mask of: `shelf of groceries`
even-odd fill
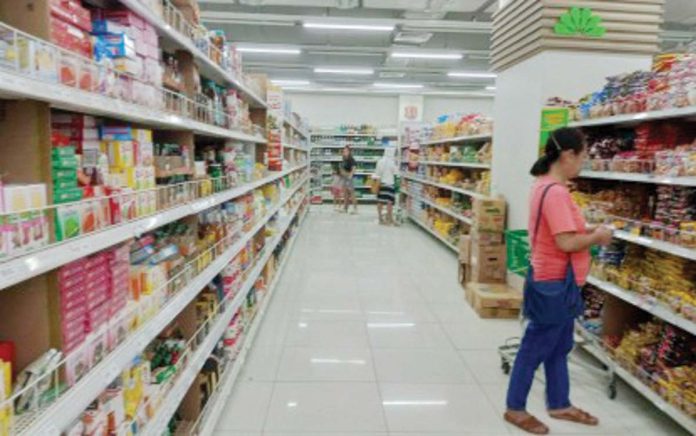
[[[472,219],[463,215],[460,213],[449,208],[436,203],[436,202],[418,195],[412,193],[407,190],[403,190],[399,192],[401,192],[405,195],[409,196],[418,201],[436,209],[458,220],[467,224],[472,224]]]
[[[483,133],[485,134],[462,135],[458,136],[444,137],[437,137],[421,142],[420,145],[424,146],[439,145],[451,143],[460,143],[478,141],[487,141],[492,139],[491,133]]]
[[[284,207],[291,206],[291,211],[281,224],[275,226],[276,234],[282,235],[306,197],[300,190],[308,184],[306,175],[299,179],[295,179],[292,186],[272,205],[267,208],[263,216],[245,224],[238,236],[229,234],[189,261],[179,272],[143,297],[139,305],[131,306],[117,317],[110,320],[110,325],[134,325],[135,329],[125,330],[117,337],[112,337],[112,329],[102,329],[100,334],[92,337],[70,352],[68,358],[63,358],[45,367],[11,396],[0,408],[22,407],[14,412],[14,434],[59,434],[69,428],[75,421],[121,372],[125,370],[150,342],[154,340],[196,297],[204,287],[226,268],[233,258],[237,257]],[[233,296],[229,293],[218,307],[224,307],[223,317],[209,318],[200,329],[211,332],[190,358],[180,360],[189,362],[185,369],[175,368],[179,376],[175,378],[177,386],[197,372],[219,337],[210,336],[221,332],[244,300],[245,294],[254,283],[258,274],[280,239],[277,235],[264,248],[264,252],[251,273],[247,274],[242,290]],[[168,392],[160,392],[169,406],[159,407],[152,424],[145,426],[144,434],[161,434],[162,424],[168,424],[175,398],[181,398],[181,388],[163,389]],[[56,376],[61,371],[66,374],[68,386],[63,386]],[[53,400],[38,399],[49,393]],[[92,355],[98,347],[102,350],[100,356]],[[90,363],[82,362],[83,356],[95,361]],[[158,295],[166,296],[164,301],[156,301]],[[59,278],[68,273],[60,271]],[[140,319],[135,325],[131,319]]]
[[[442,183],[435,181],[416,176],[411,173],[402,172],[401,176],[408,180],[448,190],[455,192],[474,198],[483,199],[488,197],[487,195],[470,190],[448,184]]]
[[[456,253],[459,251],[458,248],[439,233],[431,228],[430,226],[420,219],[414,214],[408,211],[407,215],[410,219],[437,239],[444,244],[444,246]]]
[[[444,166],[453,167],[468,168],[485,169],[489,169],[491,168],[490,164],[485,163],[473,162],[462,162],[440,161],[434,161],[423,160],[419,161],[419,165]]]
[[[267,105],[263,98],[259,97],[257,90],[252,90],[250,86],[246,84],[241,71],[229,71],[232,66],[225,65],[227,69],[223,68],[224,63],[229,61],[223,51],[229,49],[225,47],[222,49],[207,38],[208,30],[199,24],[194,24],[169,0],[160,1],[142,0],[118,0],[125,6],[156,29],[158,35],[179,49],[183,49],[193,55],[203,75],[231,85],[241,93],[251,106],[265,109]]]
[[[182,183],[174,186],[168,185],[151,190],[159,197],[172,190],[189,192],[185,196],[168,208],[149,214],[102,227],[78,237],[48,244],[28,253],[21,253],[17,256],[6,259],[0,259],[0,290],[51,270],[80,258],[180,219],[184,217],[218,205],[244,195],[262,186],[280,179],[297,171],[304,170],[309,164],[304,164],[262,178],[258,180],[238,186],[231,185],[217,192],[206,195],[198,195],[201,185],[210,181],[201,182],[195,181]],[[46,208],[42,211],[34,211],[48,215],[54,214],[61,208],[69,208],[74,204],[87,204],[91,202],[102,204],[111,202],[113,198],[105,197],[93,200],[87,200]],[[140,193],[136,192],[129,195],[137,199]],[[219,180],[224,181],[229,183],[226,177]]]
[[[0,22],[3,43],[14,49],[5,53],[18,52],[19,56],[0,58],[0,93],[10,97],[44,101],[56,108],[116,118],[145,124],[149,126],[193,131],[201,135],[258,143],[265,143],[262,133],[248,124],[244,126],[227,114],[191,99],[182,93],[165,88],[155,79],[142,79],[91,59],[30,35]],[[46,57],[48,65],[38,64],[38,60],[24,53],[25,47],[32,47]]]
[[[681,84],[693,81],[694,54],[691,49],[685,53],[669,53],[656,57],[651,71],[640,71],[608,77],[603,87],[578,102],[570,102],[558,97],[549,99],[548,107],[569,120],[568,126],[582,128],[587,139],[589,160],[576,182],[576,189],[572,194],[590,224],[610,224],[615,229],[613,242],[596,253],[587,285],[583,289],[585,312],[578,330],[587,341],[583,346],[653,404],[690,432],[696,434],[696,393],[692,387],[696,375],[696,356],[689,350],[696,334],[696,195],[696,146],[694,142],[693,123],[696,116],[696,100],[693,93],[681,92]]]

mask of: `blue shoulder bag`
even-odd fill
[[[569,255],[566,275],[563,280],[541,281],[535,281],[531,259],[524,286],[523,315],[532,322],[539,324],[552,325],[561,324],[582,314],[584,305],[579,287],[576,282],[573,268]],[[534,237],[531,248],[533,251],[536,244],[536,240],[541,220],[544,201],[549,191],[555,184],[549,184],[543,191],[535,224]]]

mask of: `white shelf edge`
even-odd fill
[[[431,181],[402,172],[401,174],[403,178],[424,184],[434,186],[456,192],[478,199],[487,199],[491,197],[478,193],[468,190],[441,183]]]
[[[684,428],[694,434],[696,434],[696,420],[669,403],[658,394],[623,367],[604,350],[596,346],[590,338],[580,346],[586,351],[592,355],[601,362],[610,362],[614,373],[645,398],[651,402],[653,406],[660,410]],[[593,335],[588,332],[581,326],[576,327],[586,339]]]
[[[492,134],[481,134],[479,135],[473,135],[459,136],[447,138],[442,138],[435,140],[422,142],[420,145],[423,146],[435,145],[447,143],[459,142],[474,141],[478,141],[487,140],[492,138]]]
[[[453,245],[436,232],[431,229],[424,223],[420,220],[416,218],[413,214],[408,211],[407,210],[407,214],[410,219],[437,239],[453,252],[457,253],[459,252],[458,248]]]
[[[248,232],[221,255],[216,258],[209,266],[181,291],[156,315],[139,328],[136,333],[131,335],[120,345],[106,356],[99,364],[94,367],[79,381],[45,410],[22,434],[29,436],[38,435],[60,435],[118,375],[132,360],[140,352],[163,330],[228,263],[265,224],[274,216],[299,188],[305,184],[307,179],[300,182]]]
[[[282,276],[283,272],[286,267],[290,255],[302,229],[302,225],[307,212],[300,218],[297,232],[288,245],[278,268],[272,284],[269,286],[269,290],[262,304],[253,321],[252,325],[247,332],[241,350],[230,368],[226,369],[225,372],[216,392],[210,400],[212,402],[210,408],[204,417],[203,424],[199,432],[199,436],[212,436],[221,414],[236,382],[238,376],[245,365],[249,352],[254,344],[254,340],[273,297],[275,293],[275,289]]]
[[[223,314],[215,321],[213,326],[203,342],[194,353],[188,364],[177,377],[176,381],[167,394],[166,398],[156,411],[154,416],[142,431],[143,435],[159,436],[163,434],[166,427],[192,383],[224,332],[234,314],[244,302],[246,297],[272,255],[275,248],[281,240],[284,233],[289,227],[301,204],[299,203],[269,244],[264,247],[265,252],[255,265],[252,271],[248,276],[239,292],[225,310]]]
[[[0,69],[0,93],[16,97],[47,102],[56,108],[140,123],[155,127],[183,130],[191,130],[198,134],[262,144],[268,143],[266,139],[261,137],[196,121],[160,110],[152,109],[134,103],[130,103],[109,97],[56,83],[52,83],[13,73]]]
[[[253,107],[267,108],[267,104],[238,79],[234,77],[217,64],[196,47],[192,41],[184,35],[180,33],[165,22],[163,18],[158,15],[143,3],[138,0],[118,0],[129,9],[134,12],[157,29],[159,35],[163,35],[167,39],[174,42],[191,53],[198,61],[203,76],[215,76],[207,78],[222,80],[232,85],[244,95],[245,95],[247,100],[253,103]]]
[[[305,147],[303,147],[292,144],[283,143],[282,145],[283,149],[291,149],[305,152],[309,152],[310,150],[309,148]]]
[[[444,166],[465,168],[486,169],[490,169],[490,164],[480,163],[455,162],[433,161],[419,161],[418,163],[422,165],[439,166]]]
[[[322,158],[314,157],[311,159],[316,162],[341,162],[343,158],[339,157],[326,157]],[[380,159],[363,159],[355,157],[354,158],[356,162],[371,163],[378,163],[376,162]]]
[[[696,261],[696,249],[692,249],[656,239],[635,235],[628,232],[618,230],[613,232],[613,236],[618,239],[644,246],[655,250],[667,253],[694,261]]]
[[[347,133],[340,133],[336,132],[328,133],[324,133],[312,131],[310,136],[317,136],[340,137],[360,137],[389,138],[399,138],[399,133],[389,134],[379,134],[381,133],[373,134]]]
[[[618,124],[635,124],[647,121],[690,116],[696,116],[696,105],[682,108],[669,109],[654,111],[650,111],[606,117],[589,119],[572,122],[567,125],[570,127],[587,127],[607,125]]]
[[[391,146],[359,146],[349,145],[351,150],[383,150]],[[312,145],[311,149],[343,149],[347,145],[330,145],[332,146],[324,145]]]
[[[434,202],[428,199],[415,195],[414,195],[407,191],[401,191],[403,194],[413,198],[426,204],[460,221],[470,225],[474,222],[472,219],[459,214],[445,207],[438,205]]]
[[[622,172],[600,171],[590,171],[586,170],[581,172],[579,177],[583,178],[587,178],[607,180],[613,180],[644,183],[683,186],[696,187],[696,177],[674,177],[651,174],[630,173]]]
[[[647,301],[642,295],[635,292],[624,289],[612,283],[597,278],[590,275],[587,280],[588,283],[620,299],[661,319],[696,336],[696,323],[685,318],[676,313],[666,304],[660,301]]]
[[[115,226],[56,244],[41,250],[0,263],[0,291],[11,286],[64,265],[85,256],[92,254],[166,224],[215,206],[245,194],[259,187],[272,182],[298,170],[305,168],[309,164],[304,164],[266,177],[257,181],[206,197],[198,200],[120,225]]]

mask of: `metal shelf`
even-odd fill
[[[243,195],[261,186],[279,179],[290,173],[306,168],[307,163],[272,175],[257,181],[222,192],[145,217],[119,225],[113,226],[101,231],[89,234],[52,245],[40,250],[0,263],[0,290],[4,289],[88,255],[92,254],[166,224],[215,206]]]
[[[47,102],[55,108],[139,123],[154,127],[178,130],[190,130],[200,135],[230,139],[247,142],[264,144],[268,141],[260,136],[250,135],[242,132],[208,124],[186,118],[160,110],[151,109],[145,106],[127,102],[106,96],[74,88],[57,83],[51,83],[6,71],[0,70],[0,93],[7,98],[13,97]]]
[[[239,308],[244,304],[248,293],[256,282],[257,277],[261,274],[265,266],[290,225],[299,208],[299,203],[279,230],[271,242],[264,247],[264,254],[257,262],[238,293],[222,314],[214,323],[204,341],[195,351],[188,364],[178,376],[171,389],[151,420],[143,430],[143,435],[159,436],[165,433],[166,427],[177,409],[186,393],[222,336],[230,321]],[[275,287],[280,272],[276,272],[276,277],[272,286]],[[271,296],[269,293],[262,304],[266,304]]]
[[[635,235],[625,231],[614,231],[613,236],[618,239],[644,246],[655,250],[667,253],[694,261],[696,261],[696,249],[692,249],[667,242],[643,236]]]
[[[418,163],[422,165],[440,166],[444,166],[465,168],[490,169],[491,165],[490,164],[480,163],[456,162],[434,161],[419,161]]]
[[[254,227],[217,258],[183,289],[153,318],[144,324],[93,368],[78,382],[39,415],[40,416],[24,429],[21,434],[29,436],[38,435],[58,435],[73,422],[106,387],[131,363],[133,358],[141,352],[198,294],[256,234],[307,181],[306,177],[289,191],[280,202],[269,210],[266,216],[253,226]]]
[[[612,125],[634,125],[646,121],[668,119],[668,118],[691,117],[696,116],[696,106],[683,107],[685,108],[668,109],[656,111],[650,111],[631,114],[626,114],[608,117],[583,120],[569,123],[568,127],[586,127]]]
[[[349,145],[352,150],[383,150],[391,146],[359,146]],[[347,145],[318,145],[314,144],[311,149],[343,149]]]
[[[244,342],[238,355],[230,367],[225,370],[218,387],[206,406],[205,414],[202,419],[202,424],[198,433],[200,436],[212,436],[223,410],[225,405],[241,371],[245,364],[257,333],[269,306],[278,283],[286,266],[302,227],[303,222],[307,212],[305,211],[299,222],[298,229],[298,233],[291,239],[279,264],[273,281],[270,285],[267,294],[255,316],[250,327],[246,330]]]
[[[470,135],[460,136],[448,138],[442,138],[434,140],[422,142],[420,145],[423,146],[436,145],[448,143],[453,143],[473,141],[480,141],[489,140],[492,138],[492,134],[480,134],[478,135]]]
[[[267,104],[239,79],[235,77],[216,63],[197,47],[192,40],[166,23],[164,19],[158,15],[147,6],[139,0],[120,0],[121,3],[153,26],[154,26],[158,33],[165,41],[191,53],[199,66],[201,75],[217,81],[229,84],[240,91],[245,100],[249,102],[252,107],[259,108],[267,108]]]
[[[383,137],[392,138],[398,138],[398,133],[390,134],[384,134],[376,133],[378,134],[345,133],[331,132],[323,133],[316,131],[311,132],[311,136],[322,136],[345,137],[362,137],[385,138]]]
[[[312,160],[316,162],[338,162],[342,161],[342,157],[312,157]],[[356,162],[375,163],[379,160],[379,158],[375,159],[367,159],[358,157],[354,157],[354,158]]]
[[[696,177],[674,177],[650,174],[628,173],[622,172],[586,171],[582,171],[579,177],[588,178],[610,180],[615,180],[633,182],[656,184],[696,187]]]
[[[284,125],[290,127],[298,133],[305,139],[309,137],[309,133],[299,128],[297,125],[286,119],[284,119]]]
[[[403,178],[424,184],[434,186],[456,192],[478,199],[487,199],[491,197],[489,197],[483,194],[468,190],[441,183],[431,181],[410,175],[402,172],[401,174]]]
[[[472,219],[459,214],[458,213],[436,203],[430,200],[410,193],[406,191],[400,191],[405,195],[409,196],[442,212],[460,221],[470,225],[474,222]]]
[[[615,360],[603,349],[595,345],[590,338],[580,346],[586,351],[592,355],[601,362],[610,362],[612,367],[613,373],[623,380],[636,391],[652,403],[652,405],[667,415],[692,434],[696,434],[696,420],[692,418],[682,411],[666,401],[652,389],[623,367]],[[592,334],[581,327],[576,328],[584,338],[592,337]]]
[[[309,148],[300,146],[298,145],[291,144],[287,144],[283,143],[282,146],[285,149],[291,149],[305,152],[309,152],[310,150]]]
[[[441,242],[448,248],[456,253],[460,252],[457,247],[456,247],[440,235],[414,216],[414,215],[409,212],[407,212],[408,217],[414,222],[424,229],[429,233],[436,238]]]
[[[644,295],[624,289],[612,283],[597,278],[590,275],[587,280],[588,283],[628,303],[654,315],[655,316],[696,336],[696,322],[689,320],[674,312],[670,306],[654,298],[648,298]]]

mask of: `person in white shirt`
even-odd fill
[[[379,189],[377,195],[377,203],[379,219],[380,224],[394,225],[393,208],[395,200],[395,184],[397,169],[395,159],[396,149],[393,147],[389,147],[384,150],[384,155],[377,163],[375,172],[373,176],[374,181],[379,183]],[[383,214],[383,209],[386,204],[386,218]]]

